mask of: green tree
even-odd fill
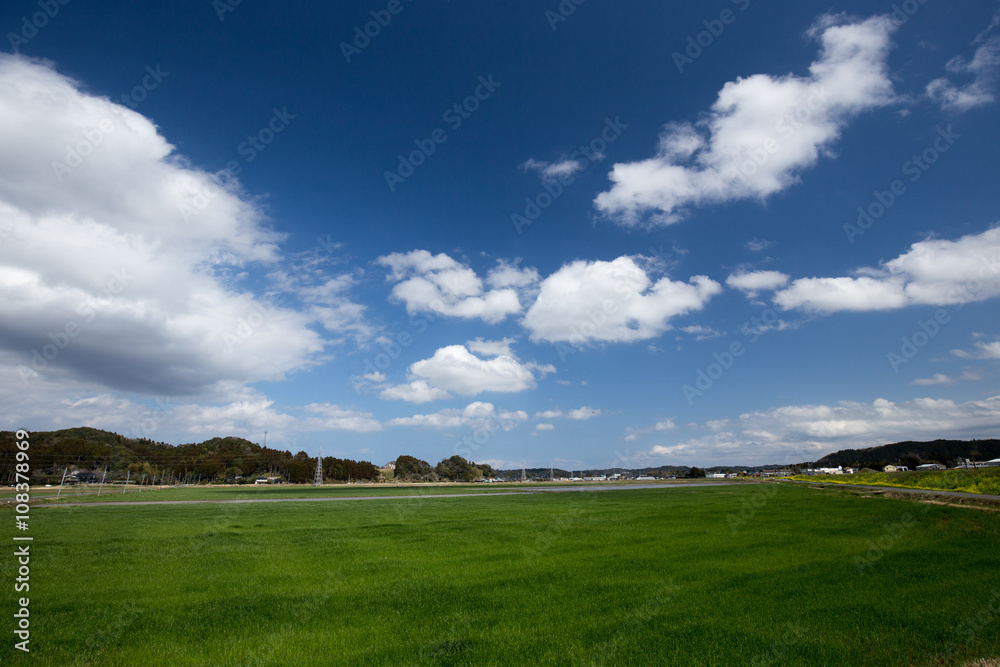
[[[427,462],[408,455],[402,455],[396,459],[395,478],[411,481],[423,480],[431,473],[431,466]]]

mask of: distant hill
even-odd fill
[[[861,449],[846,449],[825,456],[816,462],[816,467],[879,467],[889,464],[899,463],[913,467],[914,464],[936,462],[951,466],[966,458],[976,461],[982,461],[1000,457],[1000,440],[995,439],[966,441],[938,439],[930,442],[918,442],[908,441]]]
[[[143,475],[150,480],[154,478],[195,481],[221,481],[260,476],[277,476],[296,483],[312,481],[317,460],[303,451],[294,455],[290,452],[264,447],[238,437],[217,437],[202,442],[176,446],[143,438],[129,438],[112,432],[86,427],[80,427],[49,432],[32,432],[30,439],[30,466],[34,482],[57,481],[64,469],[84,471],[102,471],[107,467],[109,479],[130,477],[135,480]],[[360,479],[378,479],[379,471],[372,463],[332,457],[323,457],[324,477],[335,480]],[[0,469],[5,481],[13,473],[16,453],[14,431],[0,431]]]

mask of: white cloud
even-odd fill
[[[989,359],[1000,359],[1000,338],[992,341],[977,341],[975,345],[975,350],[971,352],[960,350],[953,350],[954,355],[964,358]]]
[[[381,399],[394,400],[401,400],[417,404],[450,398],[451,396],[446,390],[430,386],[426,380],[415,380],[405,384],[385,387],[380,394]]]
[[[314,404],[282,411],[275,408],[275,402],[258,391],[235,382],[225,383],[218,393],[197,403],[167,397],[145,399],[106,392],[99,384],[78,381],[67,374],[53,378],[43,374],[33,380],[29,392],[12,382],[0,383],[0,423],[13,424],[33,430],[87,426],[113,431],[126,436],[178,443],[198,441],[217,436],[235,436],[261,443],[264,431],[268,431],[268,443],[294,442],[296,433],[325,430],[347,430],[360,433],[378,431],[381,427],[371,414],[328,404]],[[9,377],[14,371],[14,356],[0,351],[0,377]]]
[[[513,356],[510,345],[516,341],[512,338],[505,338],[498,341],[484,340],[478,337],[476,340],[467,342],[466,346],[471,352],[485,356],[497,356],[502,355]]]
[[[486,291],[481,280],[472,269],[444,254],[433,255],[425,250],[415,250],[408,253],[395,253],[379,258],[376,262],[391,269],[388,280],[396,283],[391,291],[394,298],[404,303],[410,314],[425,312],[468,319],[478,318],[489,323],[496,323],[522,310],[517,288],[530,285],[532,275],[537,276],[533,269],[523,269],[501,262],[488,278],[497,289]]]
[[[998,71],[1000,71],[1000,36],[987,37],[1000,23],[1000,12],[997,12],[988,28],[978,35],[972,44],[978,44],[971,61],[959,56],[952,59],[946,64],[946,70],[955,75],[971,77],[972,81],[962,86],[956,85],[948,78],[939,78],[927,84],[926,91],[929,98],[947,111],[964,112],[977,107],[993,103],[995,98]]]
[[[426,379],[434,386],[462,395],[473,395],[486,391],[517,392],[535,388],[535,370],[543,375],[555,371],[554,367],[520,363],[514,356],[503,354],[487,360],[474,355],[463,345],[453,345],[438,349],[430,359],[421,360],[411,365],[409,371],[414,377]]]
[[[574,420],[582,421],[603,415],[603,411],[586,406],[570,411],[567,415],[568,418]]]
[[[603,416],[605,414],[603,410],[593,408],[585,405],[579,408],[565,412],[561,410],[549,410],[538,412],[533,416],[537,419],[559,419],[564,418],[579,421],[585,421],[595,417]]]
[[[283,238],[269,229],[260,207],[241,191],[238,183],[189,167],[149,120],[128,108],[83,92],[80,84],[57,73],[48,63],[0,53],[0,207],[0,296],[5,306],[0,325],[0,347],[16,355],[15,372],[5,380],[32,392],[42,376],[93,386],[97,397],[108,389],[163,396],[216,397],[231,390],[230,385],[285,378],[288,373],[317,365],[330,341],[311,328],[318,322],[337,334],[365,335],[362,310],[344,296],[349,283],[327,281],[319,271],[303,312],[286,303],[281,285],[270,300],[238,287],[238,279],[251,268],[277,270],[285,264],[277,245]],[[66,343],[51,360],[40,357],[51,334]],[[73,153],[88,152],[79,163]]]
[[[827,155],[849,120],[861,112],[891,103],[895,98],[886,63],[894,27],[888,16],[876,16],[864,21],[850,22],[842,16],[822,16],[808,32],[822,46],[819,57],[810,67],[808,76],[787,75],[776,77],[760,74],[725,83],[707,117],[697,123],[668,123],[661,136],[656,157],[637,162],[616,164],[609,176],[614,185],[595,199],[596,208],[624,225],[669,224],[679,221],[691,206],[745,199],[763,199],[798,182],[800,172],[814,165],[821,155]]]
[[[513,288],[519,289],[530,288],[539,282],[539,272],[533,268],[521,268],[516,264],[503,260],[499,260],[497,266],[488,273],[487,282],[494,289]]]
[[[774,245],[774,242],[755,238],[746,243],[744,247],[753,252],[760,252]]]
[[[446,409],[430,414],[420,414],[409,417],[392,419],[386,422],[386,426],[398,426],[436,428],[440,429],[447,428],[469,427],[475,429],[485,429],[489,431],[503,430],[510,431],[520,423],[528,419],[528,415],[523,411],[498,411],[492,402],[474,402],[462,409]]]
[[[959,403],[950,400],[919,398],[904,402],[893,402],[880,398],[871,403],[841,402],[836,405],[794,405],[740,415],[738,419],[714,421],[706,425],[711,434],[671,445],[667,443],[653,448],[646,454],[650,461],[695,465],[789,463],[814,461],[829,453],[846,448],[861,448],[908,440],[923,441],[944,437],[955,438],[971,438],[992,437],[1000,426],[1000,395],[985,399]]]
[[[314,403],[303,407],[305,411],[319,415],[319,417],[304,420],[301,426],[301,430],[314,431],[342,430],[357,432],[370,432],[382,430],[382,426],[371,413],[358,411],[326,403],[319,404]]]
[[[721,285],[704,276],[693,276],[690,283],[675,282],[664,276],[654,284],[647,272],[637,264],[635,258],[624,256],[611,261],[576,261],[563,267],[542,281],[539,296],[521,321],[531,333],[532,340],[581,344],[594,341],[625,342],[653,338],[670,329],[671,318],[703,307],[711,297],[721,292]]]
[[[743,292],[750,298],[756,298],[761,291],[769,291],[778,289],[788,283],[790,276],[777,271],[756,271],[731,274],[726,281],[727,285]]]
[[[535,426],[535,431],[554,431],[556,427],[552,424],[548,423],[540,423]]]
[[[409,384],[386,387],[381,394],[381,398],[405,400],[416,403],[448,398],[453,394],[469,396],[489,391],[512,393],[535,389],[536,379],[556,370],[553,366],[520,362],[509,349],[510,340],[502,341],[473,341],[468,348],[462,345],[453,345],[438,349],[432,357],[415,362],[408,369]],[[493,358],[486,359],[475,355],[469,348],[476,348],[480,353]]]
[[[671,419],[667,419],[656,423],[653,427],[655,431],[665,431],[672,430],[676,428],[675,422]]]
[[[965,371],[959,376],[955,377],[951,377],[944,374],[936,374],[929,378],[917,378],[910,383],[917,386],[927,386],[936,385],[951,386],[962,381],[974,381],[982,379],[982,376],[973,371]]]
[[[691,325],[681,328],[681,331],[689,334],[695,336],[698,341],[719,337],[721,334],[718,330],[700,325]]]
[[[630,427],[626,429],[625,441],[634,441],[638,439],[642,436],[654,432],[665,432],[675,430],[677,426],[673,419],[668,418],[659,421],[652,426],[639,429]]]
[[[525,171],[534,171],[540,175],[546,181],[564,180],[572,177],[585,168],[586,164],[575,160],[565,160],[554,163],[530,159],[521,165]]]
[[[986,300],[1000,295],[1000,226],[979,234],[967,235],[955,241],[930,240],[914,243],[909,251],[877,268],[865,268],[854,271],[859,277],[817,278],[798,279],[774,296],[775,303],[786,309],[798,308],[814,312],[890,310],[913,305],[955,305]]]

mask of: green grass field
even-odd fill
[[[124,494],[124,487],[105,485],[99,497],[97,485],[77,486],[64,488],[57,502],[55,497],[58,489],[34,486],[31,491],[33,503],[40,505],[82,502],[129,502],[170,500],[232,500],[328,497],[345,497],[474,493],[497,493],[563,487],[579,488],[608,486],[649,485],[649,482],[578,483],[451,483],[437,484],[423,483],[408,485],[384,484],[327,485],[317,487],[309,485],[213,485],[148,488],[142,491],[130,486]],[[706,480],[672,480],[668,482],[655,482],[664,485],[704,484]],[[0,502],[14,500],[15,489],[0,490]]]
[[[1000,467],[976,469],[957,469],[933,471],[913,471],[890,473],[873,472],[844,475],[795,476],[790,479],[801,481],[862,485],[885,486],[931,490],[942,490],[981,494],[1000,495]]]
[[[111,665],[904,665],[959,664],[969,659],[1000,655],[1000,513],[932,505],[788,485],[735,486],[509,496],[345,502],[35,509],[32,514],[31,659],[13,650],[11,635],[0,648],[2,664]],[[14,581],[13,558],[3,559],[5,581]]]

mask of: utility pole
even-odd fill
[[[317,465],[314,478],[313,486],[321,486],[323,481],[322,458],[322,449],[319,450],[319,455],[317,459]]]
[[[58,500],[61,493],[61,492],[68,468],[64,468],[64,472],[60,483],[59,489],[57,493],[57,500]]]

